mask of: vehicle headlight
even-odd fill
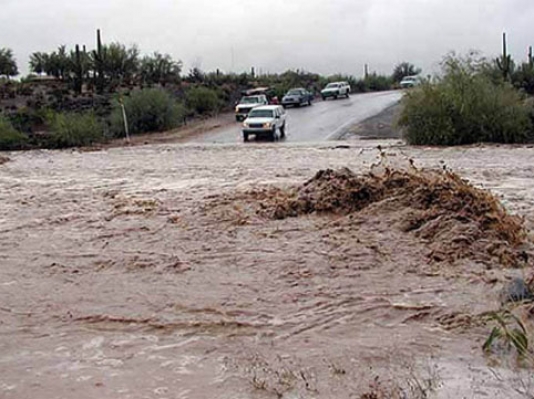
[[[250,125],[246,122],[244,122],[243,125],[244,128],[248,128],[249,126]]]
[[[268,129],[270,129],[272,127],[272,123],[264,123],[263,126],[263,128]]]
[[[239,113],[239,109],[237,106],[235,109],[236,114],[237,113]]]

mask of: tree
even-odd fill
[[[45,63],[46,65],[48,55],[46,53],[38,52],[34,52],[30,57],[29,65],[30,67],[30,71],[40,75],[45,72]]]
[[[416,68],[413,64],[406,62],[402,62],[395,67],[392,76],[393,81],[397,83],[399,83],[404,77],[409,76],[417,75],[422,72],[420,68]]]
[[[57,52],[47,53],[33,53],[30,57],[30,67],[33,72],[40,73],[44,72],[46,75],[64,79],[69,76],[72,68],[70,57],[66,50],[66,46],[63,45],[58,48]]]
[[[139,49],[135,46],[128,48],[124,45],[119,43],[111,43],[111,44],[103,46],[103,64],[104,74],[113,86],[132,81],[139,68]]]
[[[205,79],[205,75],[200,68],[196,67],[195,67],[190,70],[190,71],[187,77],[187,81],[193,83],[203,83]]]
[[[160,84],[163,86],[168,83],[175,83],[179,81],[182,64],[180,61],[174,61],[170,55],[166,54],[164,55],[157,52],[150,56],[145,56],[141,62],[140,72],[143,83],[151,85],[152,84]]]
[[[10,77],[18,75],[18,68],[12,50],[7,48],[0,48],[0,76],[5,76],[9,79]]]

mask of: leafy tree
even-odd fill
[[[66,46],[63,45],[58,48],[58,50],[51,53],[40,53],[42,52],[33,53],[30,57],[30,67],[32,71],[39,74],[44,73],[49,76],[53,76],[57,78],[64,79],[68,76],[71,70],[71,62],[69,54],[67,53]]]
[[[193,83],[202,83],[205,81],[206,77],[204,73],[197,67],[193,67],[190,71],[187,78],[187,81]]]
[[[404,77],[409,76],[417,75],[421,73],[421,69],[416,67],[412,64],[407,62],[403,62],[395,66],[392,76],[393,81],[397,83],[399,83]]]
[[[179,82],[182,65],[181,61],[174,61],[170,55],[166,54],[161,54],[156,52],[151,56],[146,56],[141,60],[140,73],[142,82],[149,85],[158,84],[164,86],[168,83],[175,83]]]
[[[29,65],[30,67],[30,71],[40,75],[45,72],[48,56],[46,53],[38,52],[34,52],[30,57]]]
[[[7,48],[0,48],[0,76],[5,76],[9,79],[10,77],[18,75],[18,68],[12,50]]]
[[[55,53],[59,76],[63,80],[67,77],[71,70],[71,62],[69,54],[67,52],[65,45],[61,45],[58,49],[57,53]]]
[[[112,86],[119,85],[123,83],[131,83],[139,68],[139,49],[135,46],[128,48],[122,44],[118,43],[111,43],[111,44],[103,46],[103,62],[104,74]]]

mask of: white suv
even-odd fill
[[[350,85],[346,82],[334,82],[328,84],[321,92],[322,99],[325,100],[330,97],[336,99],[341,96],[345,96],[348,98],[350,94],[351,90]]]
[[[247,116],[250,111],[254,108],[259,106],[268,105],[268,100],[266,95],[255,95],[249,96],[242,97],[239,103],[236,107],[235,111],[236,115],[236,121],[243,121]]]
[[[267,106],[262,106],[252,109],[243,124],[243,138],[245,142],[248,141],[250,135],[254,135],[256,138],[261,137],[266,137],[271,140],[274,141],[279,138],[284,138],[286,133],[286,111],[281,105],[269,105]]]

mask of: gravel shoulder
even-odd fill
[[[379,114],[368,119],[349,128],[339,139],[342,140],[369,140],[392,139],[402,139],[402,133],[399,128],[395,127],[395,122],[401,111],[402,107],[399,101],[399,103],[389,107]]]

